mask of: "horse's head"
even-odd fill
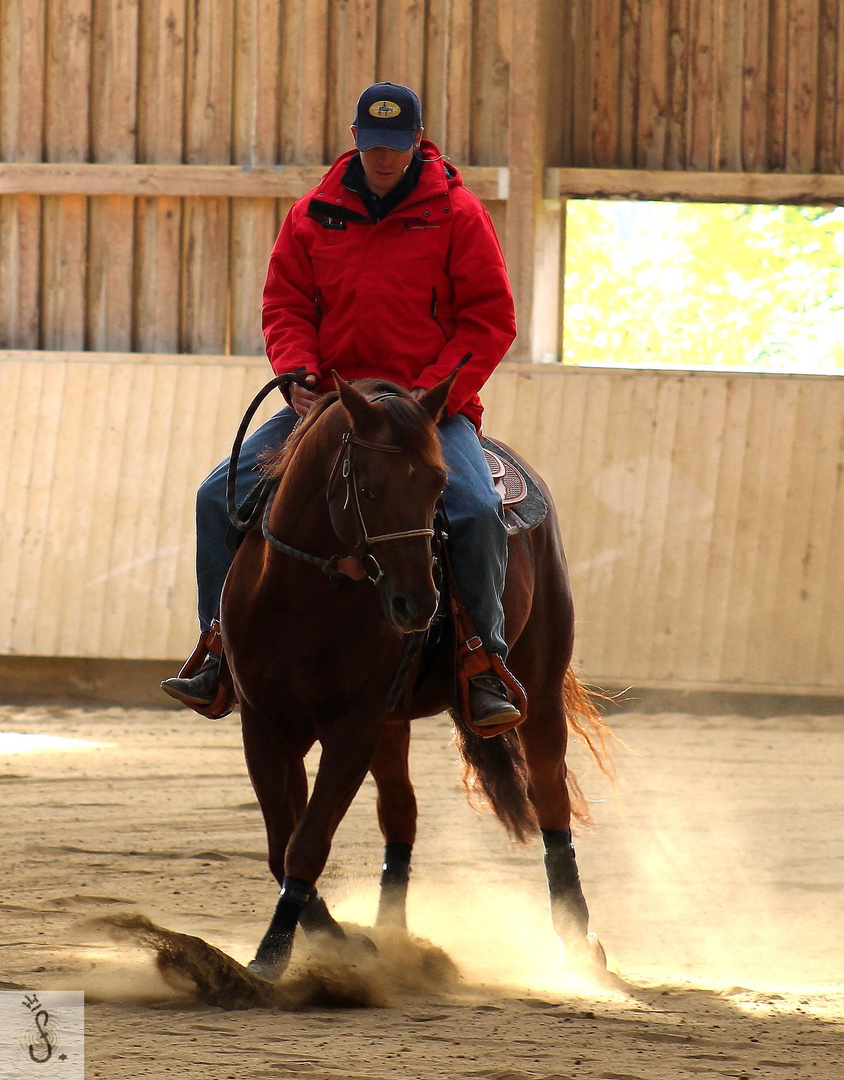
[[[329,497],[332,521],[339,537],[354,546],[367,561],[372,579],[378,582],[387,619],[402,633],[426,630],[437,608],[438,594],[433,575],[432,537],[435,507],[447,479],[436,424],[446,403],[453,376],[417,399],[390,383],[370,379],[352,386],[335,375],[340,401],[350,421],[345,447],[338,460]]]

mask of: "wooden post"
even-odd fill
[[[137,157],[138,3],[128,0],[121,4],[94,4],[93,9],[91,104],[91,155],[96,162],[132,164]],[[134,287],[134,200],[124,195],[89,199],[88,272],[86,314],[86,349],[123,352],[131,348]]]
[[[139,34],[140,38],[138,103],[138,158],[139,162],[178,165],[183,161],[187,10],[186,0],[148,0],[140,10]],[[136,206],[135,294],[133,308],[133,349],[142,352],[176,353],[179,347],[180,327],[179,297],[180,289],[181,235],[183,211],[182,200],[168,193],[160,197],[138,197]]]
[[[45,124],[44,143],[46,159],[52,162],[85,162],[89,155],[89,99],[90,92],[92,7],[91,0],[56,0],[47,6],[45,83]],[[45,348],[83,349],[85,345],[86,280],[88,269],[88,203],[83,196],[45,197],[42,210],[41,325],[40,344]]]
[[[524,362],[559,359],[561,351],[560,318],[562,263],[562,212],[559,198],[545,200],[544,181],[550,139],[548,129],[549,99],[560,92],[558,66],[554,58],[562,55],[562,21],[559,5],[550,0],[531,0],[518,5],[518,17],[513,20],[512,61],[510,72],[509,145],[510,178],[505,249],[515,301],[518,333],[508,359]]]
[[[0,162],[41,162],[43,155],[44,125],[44,82],[46,23],[45,0],[0,0]],[[41,198],[28,194],[0,197],[0,348],[35,348],[39,345],[41,240],[40,236]]]
[[[273,165],[278,159],[280,94],[279,57],[281,24],[279,7],[275,0],[237,0],[235,7],[235,44],[233,138],[233,160],[242,165]],[[277,232],[277,203],[273,198],[230,200],[231,233],[229,254],[230,270],[230,348],[237,355],[264,354],[264,343],[261,328],[261,298],[269,255]]]

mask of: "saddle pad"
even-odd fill
[[[494,484],[501,495],[505,514],[505,523],[510,534],[533,529],[543,521],[547,514],[547,504],[543,494],[529,473],[522,468],[508,448],[482,435],[481,443],[490,468]]]

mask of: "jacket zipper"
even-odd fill
[[[438,300],[436,287],[432,287],[432,296],[430,312],[432,318],[443,334],[446,341],[450,340],[449,339],[444,327],[437,316],[438,306]]]

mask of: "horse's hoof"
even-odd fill
[[[285,970],[287,966],[287,962],[270,962],[259,960],[256,956],[247,966],[247,970],[258,977],[268,982],[275,982]]]
[[[607,971],[607,960],[605,951],[602,944],[595,933],[589,932],[586,937],[587,942],[590,955],[590,966],[596,970]]]
[[[363,952],[373,955],[377,955],[379,951],[377,945],[370,937],[365,934],[357,932],[347,933],[347,940],[349,945]]]
[[[565,969],[580,977],[593,982],[602,982],[607,972],[607,961],[605,951],[599,939],[594,933],[590,932],[583,938],[567,941],[563,948],[563,957]]]
[[[254,959],[247,965],[247,969],[254,974],[267,981],[276,981],[287,968],[292,954],[293,934],[287,933],[275,934],[268,931],[258,947]]]

